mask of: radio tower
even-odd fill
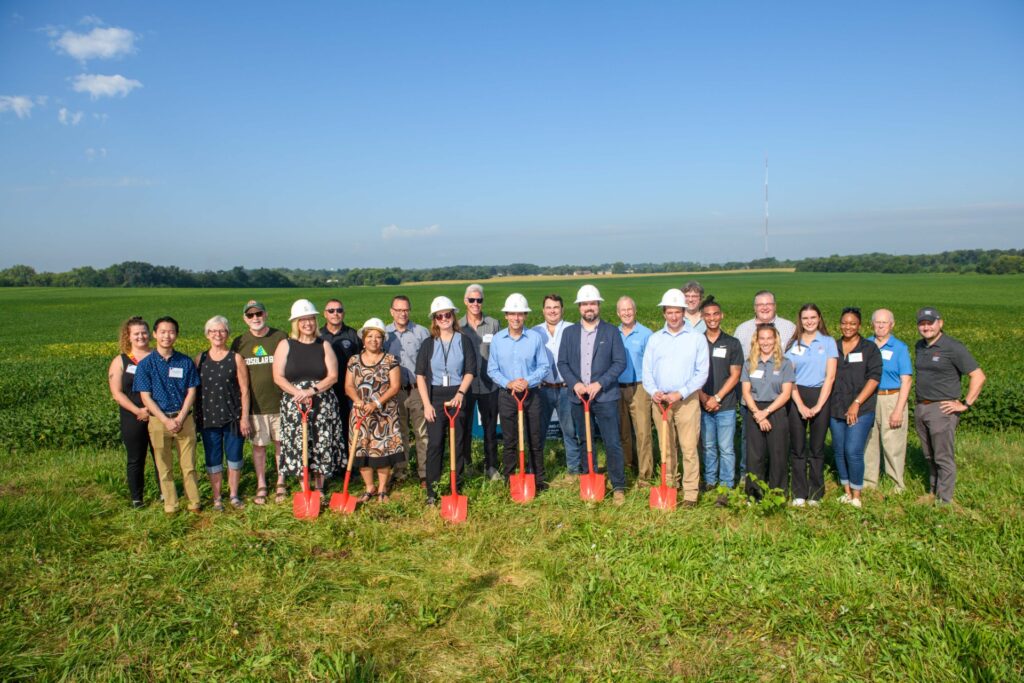
[[[764,255],[767,259],[769,255],[768,242],[768,164],[768,158],[766,153],[765,158],[765,170],[764,193]]]

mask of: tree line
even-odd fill
[[[196,271],[135,261],[127,261],[100,269],[85,265],[65,272],[38,272],[28,265],[16,265],[0,271],[0,287],[141,287],[242,288],[337,287],[392,285],[414,282],[465,280],[484,280],[501,276],[616,274],[637,274],[792,268],[800,272],[956,273],[1007,274],[1024,273],[1024,249],[1004,250],[962,250],[920,255],[897,255],[878,253],[844,256],[835,255],[797,260],[763,258],[750,261],[703,264],[694,262],[673,262],[628,264],[620,261],[586,266],[575,265],[541,266],[524,263],[516,263],[500,266],[477,266],[463,265],[416,269],[389,268],[313,269],[262,268],[248,269],[238,266],[228,270]]]

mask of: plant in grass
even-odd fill
[[[728,499],[727,507],[734,509],[750,510],[759,515],[766,516],[779,512],[786,509],[786,495],[781,489],[772,489],[768,484],[749,472],[747,475],[761,491],[761,501],[757,501],[747,495],[744,486],[739,486],[735,488],[718,487],[715,493],[727,495]]]

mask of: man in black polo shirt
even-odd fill
[[[348,426],[351,407],[351,402],[345,394],[345,376],[348,360],[361,350],[361,343],[356,330],[346,325],[344,321],[345,310],[342,302],[338,299],[332,298],[327,301],[324,308],[326,323],[319,331],[319,335],[322,339],[330,344],[338,359],[339,380],[332,388],[337,398],[341,414],[344,443],[348,444]]]
[[[986,377],[973,356],[962,343],[942,333],[943,321],[936,308],[926,307],[917,312],[918,329],[922,338],[915,346],[916,393],[915,426],[921,442],[924,456],[930,468],[929,493],[918,501],[948,504],[952,502],[956,478],[956,468],[954,456],[955,430],[961,415],[967,412],[979,396]],[[969,384],[965,398],[960,399],[963,375],[969,376]]]
[[[724,315],[720,306],[713,296],[709,296],[701,305],[710,362],[708,378],[699,395],[701,406],[701,432],[704,448],[704,474],[707,491],[720,486],[731,488],[734,483],[735,450],[734,445],[738,403],[737,389],[744,360],[740,340],[720,330]],[[721,493],[715,503],[719,506],[727,506],[728,496]]]

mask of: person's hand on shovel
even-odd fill
[[[521,393],[527,390],[529,386],[527,380],[523,378],[518,378],[508,383],[507,387],[511,392],[516,393]]]
[[[652,396],[652,401],[664,405],[666,408],[675,402],[681,400],[681,396],[679,392],[667,392],[656,391]]]
[[[581,382],[577,382],[573,389],[579,399],[583,400],[588,397],[591,402],[602,389],[602,386],[597,382],[592,382],[589,384],[584,384]]]

